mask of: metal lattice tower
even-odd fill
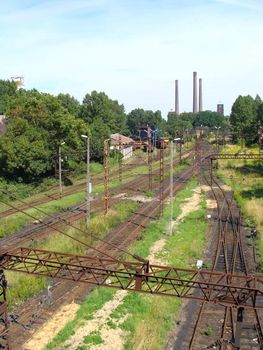
[[[9,325],[7,312],[6,295],[7,282],[5,278],[4,272],[1,268],[0,273],[0,349],[10,350],[9,343],[8,333]]]
[[[105,216],[108,212],[109,210],[109,199],[110,201],[109,194],[109,154],[110,148],[109,146],[110,140],[108,139],[104,141],[104,212]]]

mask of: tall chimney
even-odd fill
[[[202,87],[202,80],[200,77],[199,82],[199,112],[202,112],[203,110],[203,102]]]
[[[178,84],[178,80],[175,80],[175,115],[179,115],[179,95]]]
[[[196,113],[197,111],[197,72],[193,72],[193,113]]]

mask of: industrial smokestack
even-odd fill
[[[179,95],[178,84],[178,80],[175,80],[175,115],[179,115]]]
[[[203,110],[203,103],[202,88],[202,80],[200,77],[199,82],[199,112],[202,112]]]
[[[193,72],[193,112],[196,113],[197,111],[197,72]]]

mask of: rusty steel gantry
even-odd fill
[[[104,156],[103,160],[104,170],[104,213],[105,215],[108,213],[109,209],[109,199],[110,201],[109,194],[109,163],[110,145],[110,139],[106,139],[105,141],[104,139]]]

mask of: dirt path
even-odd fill
[[[69,320],[74,318],[80,306],[76,303],[72,303],[62,307],[49,321],[45,323],[43,327],[23,346],[23,350],[40,350],[44,349],[49,342],[53,339],[54,335],[58,333],[68,322]]]
[[[89,350],[122,350],[125,342],[125,331],[117,327],[125,321],[128,315],[116,321],[111,318],[111,314],[123,303],[124,299],[128,292],[120,290],[116,292],[112,300],[106,302],[102,308],[97,311],[92,315],[92,319],[83,321],[80,327],[76,329],[75,333],[61,346],[57,347],[56,350],[61,350],[66,349],[74,350],[89,343],[89,336],[96,334],[100,340],[100,344],[89,344]],[[43,350],[48,343],[65,325],[68,322],[74,318],[79,308],[78,304],[73,303],[60,309],[33,337],[23,348],[25,350]],[[174,222],[173,229],[186,217],[192,212],[199,209],[201,196],[201,188],[197,187],[194,191],[193,195],[184,202],[181,207],[181,213]],[[166,240],[163,236],[151,247],[148,259],[152,263],[161,265],[166,264],[165,257],[163,256]],[[113,322],[118,326],[111,329],[110,325]]]

